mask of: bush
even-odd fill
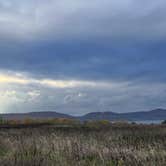
[[[0,124],[5,124],[6,122],[5,118],[4,120],[3,117],[0,117]]]
[[[96,121],[85,121],[84,125],[87,127],[89,127],[92,128],[90,127],[95,128],[106,127],[110,126],[110,121],[106,120],[100,120]]]
[[[49,123],[57,125],[79,125],[80,123],[80,121],[74,119],[62,118],[57,118],[49,120]]]
[[[165,119],[162,123],[162,124],[166,124],[166,120]]]

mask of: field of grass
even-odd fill
[[[81,125],[58,127],[54,125],[22,127],[18,128],[18,126],[14,128],[11,127],[7,128],[0,128],[0,166],[124,166],[166,166],[166,125],[152,125],[120,124],[113,124],[111,125],[97,127]]]

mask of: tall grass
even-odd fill
[[[114,124],[113,125],[101,127],[90,127],[86,126],[72,127],[41,126],[37,128],[9,129],[0,129],[0,166],[124,166],[166,166],[166,126],[162,125],[144,125]]]

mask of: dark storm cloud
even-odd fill
[[[13,70],[20,71],[29,72],[38,76],[45,77],[62,79],[72,79],[105,80],[136,80],[165,81],[166,77],[163,71],[165,70],[165,64],[166,58],[164,54],[166,50],[165,45],[165,41],[160,42],[130,41],[120,40],[122,41],[113,41],[115,42],[109,40],[105,41],[83,41],[73,40],[71,41],[64,41],[60,43],[54,42],[41,43],[35,44],[31,43],[27,45],[27,43],[15,43],[17,44],[9,43],[3,43],[3,46],[1,45],[0,53],[1,57],[0,65],[2,69]]]

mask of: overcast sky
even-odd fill
[[[53,111],[75,115],[81,115],[89,112],[102,111],[125,112],[140,111],[144,111],[157,108],[166,108],[166,36],[166,0],[160,0],[93,0],[89,1],[85,0],[27,0],[0,0],[0,113],[13,112]]]

